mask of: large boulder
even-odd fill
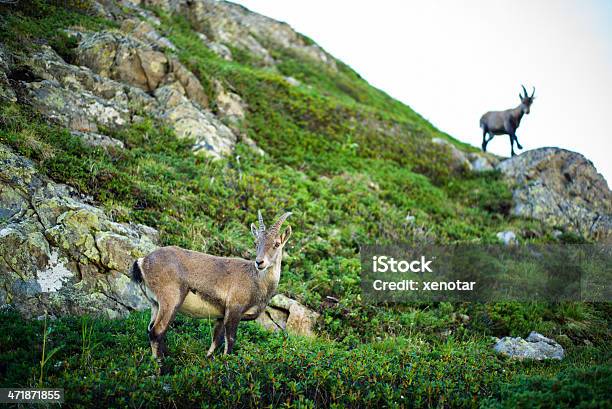
[[[604,177],[598,173],[594,165],[581,154],[558,148],[549,147],[529,151],[501,162],[497,167],[510,181],[513,186],[513,202],[512,213],[517,216],[527,217],[540,220],[548,224],[564,228],[587,237],[604,240],[610,239],[612,230],[612,194]]]
[[[265,328],[271,331],[285,331],[291,334],[311,337],[315,335],[315,328],[319,313],[309,309],[298,302],[282,294],[277,294],[271,300],[264,312],[257,318],[257,322]]]
[[[111,129],[118,129],[128,124],[129,113],[126,108],[98,97],[86,91],[78,92],[63,88],[59,82],[44,80],[39,82],[26,83],[27,96],[38,111],[50,118],[75,131],[90,132],[97,132],[99,124]]]
[[[155,91],[155,95],[160,104],[157,113],[161,119],[165,120],[174,130],[177,136],[181,138],[193,138],[195,142],[193,150],[197,153],[204,153],[215,158],[220,158],[231,153],[236,142],[237,138],[231,130],[217,119],[210,111],[202,110],[186,97],[184,88],[178,82],[160,88]]]
[[[117,61],[129,55],[138,56],[143,45],[137,41],[115,33],[103,32],[99,33],[81,33],[81,50],[76,54],[87,67],[68,64],[50,47],[44,46],[18,61],[19,68],[28,72],[28,81],[21,81],[20,86],[33,107],[46,116],[67,127],[88,145],[119,149],[123,147],[122,143],[101,133],[103,129],[117,130],[127,126],[141,118],[141,113],[146,112],[167,123],[180,138],[190,137],[195,140],[194,151],[206,154],[216,159],[231,154],[237,139],[233,131],[226,126],[207,109],[208,98],[198,78],[175,58],[167,59],[162,78],[153,74],[142,67],[152,67],[152,61],[133,68],[133,73],[129,74],[122,71],[132,64],[117,66]],[[227,112],[230,119],[244,114],[235,106],[230,104]],[[109,54],[104,51],[105,47],[110,48]],[[154,87],[152,95],[146,92]],[[119,52],[123,54],[120,58],[115,55]]]
[[[76,62],[87,67],[102,76],[129,84],[148,92],[153,91],[159,87],[177,81],[182,85],[188,98],[197,103],[203,108],[208,107],[208,98],[200,82],[195,75],[175,58],[169,58],[159,50],[164,48],[175,49],[169,41],[160,35],[146,22],[138,22],[134,20],[123,20],[122,29],[130,35],[107,31],[86,33],[80,33],[81,39],[76,51]]]
[[[497,353],[513,359],[522,360],[536,360],[538,361],[551,359],[562,360],[564,357],[564,350],[562,346],[555,341],[544,336],[536,332],[531,332],[529,336],[525,339],[518,337],[504,337],[495,344],[494,349]]]
[[[146,91],[152,91],[157,87],[169,71],[169,61],[163,52],[155,50],[147,44],[132,37],[112,32],[105,31],[101,32],[84,33],[82,40],[76,50],[76,63],[88,67],[100,75],[136,86]]]
[[[27,70],[33,80],[29,82],[23,81],[21,85],[25,91],[25,95],[35,109],[81,135],[86,136],[98,132],[100,126],[110,129],[117,129],[127,126],[135,113],[148,108],[155,103],[154,99],[140,89],[101,76],[84,67],[80,67],[66,63],[52,48],[44,45],[30,55],[20,58],[16,63],[23,70]],[[97,137],[87,137],[86,142],[98,140],[102,139]]]
[[[149,305],[138,287],[128,278],[128,269],[133,260],[148,253],[156,248],[157,235],[153,229],[144,226],[116,223],[101,209],[87,203],[70,187],[56,183],[37,173],[33,163],[19,156],[0,143],[0,304],[12,306],[26,316],[37,316],[47,312],[54,315],[71,314],[100,314],[112,317],[124,316],[132,310],[147,309]]]

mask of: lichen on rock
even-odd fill
[[[581,154],[558,148],[549,147],[532,150],[501,162],[497,167],[513,184],[513,202],[512,213],[516,216],[538,219],[550,225],[563,228],[585,236],[602,240],[610,239],[612,232],[612,193],[603,177],[590,162]]]
[[[11,305],[27,316],[37,316],[47,312],[58,315],[91,313],[112,316],[123,316],[133,309],[143,309],[148,307],[148,303],[129,281],[127,275],[130,262],[156,248],[157,235],[153,229],[140,226],[117,223],[111,220],[103,210],[84,202],[74,190],[67,186],[56,183],[37,173],[33,163],[19,156],[0,143],[0,213],[4,216],[0,221],[0,287],[2,291],[1,303]]]

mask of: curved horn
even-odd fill
[[[258,210],[258,214],[259,230],[261,232],[265,231],[265,225],[263,221],[263,216],[262,218],[261,210]]]
[[[270,231],[276,234],[278,233],[283,222],[291,215],[292,215],[292,212],[287,212],[282,215],[270,229]]]
[[[525,85],[521,85],[524,95],[524,98],[527,98],[528,96],[528,94],[524,86]]]
[[[533,98],[535,93],[535,87],[533,87],[533,91],[530,98]]]

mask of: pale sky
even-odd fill
[[[610,155],[612,144],[612,0],[476,0],[468,1],[446,0],[390,0],[364,1],[328,0],[289,1],[285,0],[236,0],[241,4],[256,12],[290,24],[293,28],[311,38],[330,53],[352,67],[370,83],[410,106],[441,130],[463,141],[479,147],[482,139],[479,123],[480,116],[488,110],[499,110],[517,106],[521,83],[531,92],[532,86],[536,87],[536,99],[528,116],[524,116],[517,135],[525,150],[553,145],[580,152],[593,162],[599,171],[612,184],[612,161]],[[490,151],[506,156],[510,153],[508,136],[497,136],[488,146]]]

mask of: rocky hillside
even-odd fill
[[[265,328],[319,336],[317,347],[350,360],[347,352],[358,346],[363,360],[389,339],[442,353],[450,336],[469,361],[485,354],[493,367],[499,364],[490,354],[486,336],[525,335],[532,331],[565,336],[571,358],[586,363],[591,355],[580,348],[609,342],[606,306],[567,307],[519,304],[406,306],[392,309],[363,304],[359,284],[359,244],[379,242],[496,243],[509,237],[522,243],[571,243],[608,242],[612,236],[612,195],[605,180],[583,155],[556,148],[541,148],[508,160],[483,153],[438,130],[411,109],[374,88],[350,68],[289,26],[230,3],[208,0],[21,1],[0,9],[0,304],[26,317],[86,315],[114,319],[148,307],[126,273],[131,261],[159,246],[171,244],[221,255],[252,257],[253,247],[247,227],[260,209],[267,220],[290,209],[294,233],[283,264],[281,292],[261,322]],[[470,381],[427,394],[463,404],[470,401]],[[501,397],[500,379],[483,379],[489,369],[474,364],[474,383]],[[259,348],[258,332],[249,344]]]

